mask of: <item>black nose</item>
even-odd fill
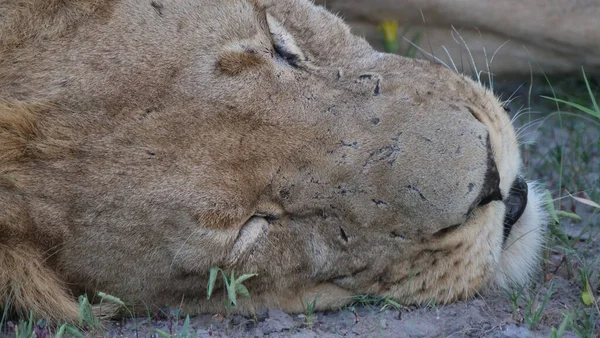
[[[505,242],[513,226],[519,219],[522,215],[527,205],[528,187],[527,183],[523,177],[517,176],[510,190],[509,195],[504,201],[506,208],[504,222],[504,228],[503,233]]]
[[[501,192],[499,186],[500,182],[500,178],[498,170],[494,159],[488,136],[487,145],[487,170],[484,179],[483,185],[479,195],[476,201],[478,201],[478,206],[482,206],[494,201],[502,200]]]

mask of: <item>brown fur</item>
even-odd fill
[[[232,75],[237,75],[246,70],[254,67],[264,63],[264,59],[260,57],[253,54],[254,52],[249,53],[245,51],[223,51],[219,56],[218,65],[219,69],[223,71]]]
[[[80,22],[86,20],[89,16],[104,12],[104,15],[108,15],[110,11],[110,1],[94,0],[79,1],[77,0],[50,0],[46,1],[26,0],[16,0],[9,6],[3,8],[2,19],[0,23],[0,46],[8,49],[28,42],[52,38],[59,36],[71,29]]]
[[[253,296],[241,299],[237,310],[245,313],[273,305],[288,311],[302,311],[303,301],[318,296],[317,310],[337,307],[359,292],[388,296],[405,303],[444,302],[469,297],[487,284],[525,283],[534,267],[544,217],[532,202],[503,245],[502,230],[505,208],[501,200],[478,206],[491,162],[498,168],[501,194],[506,197],[521,165],[514,130],[496,98],[481,86],[439,65],[377,53],[334,15],[303,0],[201,2],[188,0],[89,2],[88,1],[37,1],[2,4],[0,12],[15,14],[0,27],[5,49],[0,57],[0,253],[0,296],[3,304],[22,312],[31,310],[54,320],[75,320],[75,295],[102,291],[124,299],[134,311],[139,303],[154,308],[182,303],[191,312],[223,311],[224,289],[219,283],[211,300],[205,300],[209,267],[259,275],[245,282]],[[537,193],[531,188],[530,200],[535,201]]]
[[[3,268],[0,274],[0,297],[3,301],[5,306],[10,306],[19,310],[22,315],[26,315],[26,311],[31,311],[40,317],[56,321],[61,320],[75,321],[78,314],[78,307],[66,290],[64,285],[57,277],[54,272],[48,269],[41,254],[33,249],[31,245],[16,246],[4,244],[0,244],[0,264]]]
[[[0,103],[0,143],[2,146],[0,156],[0,161],[5,164],[16,161],[26,154],[27,140],[35,136],[37,128],[36,123],[35,113],[39,108],[35,105],[18,102],[12,103]]]

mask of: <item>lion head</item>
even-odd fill
[[[2,4],[0,59],[0,275],[0,297],[17,310],[31,310],[56,320],[77,318],[75,295],[101,290],[134,304],[157,306],[182,303],[194,312],[222,311],[221,288],[207,301],[208,270],[215,265],[228,272],[258,274],[244,283],[252,295],[239,301],[237,310],[247,313],[263,307],[278,307],[287,311],[302,311],[303,301],[318,296],[317,309],[327,309],[349,302],[352,295],[368,293],[392,298],[403,303],[448,302],[472,296],[486,286],[526,282],[534,270],[541,245],[543,222],[539,194],[521,175],[522,165],[514,129],[499,100],[484,87],[439,65],[374,51],[363,39],[352,35],[342,20],[305,0],[235,0],[219,2],[178,0],[62,1],[25,0]]]

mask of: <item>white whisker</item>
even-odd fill
[[[507,100],[503,101],[509,103],[515,98],[516,93],[526,84],[524,83],[522,83],[514,90]]]
[[[190,234],[185,240],[179,248],[173,257],[172,261],[169,268],[169,273],[171,274],[176,259],[178,255],[191,237],[202,229],[198,228],[193,231]]]
[[[455,72],[459,73],[459,72],[455,63],[445,45],[442,45],[442,47],[446,54],[448,58],[452,64],[454,68]]]
[[[490,63],[492,63],[495,56],[498,51],[505,45],[509,42],[511,41],[509,40],[508,40],[502,44],[496,49],[492,55],[491,60],[490,58]]]
[[[491,91],[493,92],[493,73],[492,73],[490,65],[491,65],[491,62],[488,61],[487,52],[485,45],[483,45],[483,49],[484,57],[486,64],[486,66],[488,77],[489,86]],[[479,34],[481,41],[483,41],[483,38],[481,33],[479,29],[476,28],[476,29]]]
[[[462,45],[464,45],[467,51],[471,61],[471,65],[473,68],[473,73],[477,76],[477,80],[480,85],[481,81],[479,71],[478,71],[476,66],[475,61],[471,52],[470,49],[466,43],[466,42],[462,36],[454,26],[452,24],[452,31],[453,29],[452,35],[455,41],[460,45],[462,41]],[[461,42],[458,42],[454,36],[454,33],[456,33],[458,37],[459,37]]]
[[[419,46],[414,43],[410,40],[405,37],[402,37],[405,41],[415,48],[424,55],[429,57],[436,61],[437,62],[443,65],[447,68],[452,70],[452,68],[450,67],[440,59],[436,57],[432,54],[427,52]]]

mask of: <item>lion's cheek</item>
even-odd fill
[[[528,182],[529,188],[527,200],[528,200],[527,206],[521,217],[514,225],[504,245],[504,248],[499,262],[499,266],[495,273],[495,285],[502,287],[508,287],[512,284],[522,285],[529,281],[533,273],[539,270],[539,262],[541,258],[541,250],[544,240],[545,224],[547,224],[547,215],[544,209],[543,203],[539,186],[532,182]]]
[[[502,227],[504,207],[500,202],[493,202],[487,207],[476,211],[466,223],[444,238],[416,245],[407,259],[391,268],[391,283],[379,283],[370,291],[387,296],[405,303],[446,303],[461,299],[465,299],[473,296],[491,279],[500,259],[502,247]]]

